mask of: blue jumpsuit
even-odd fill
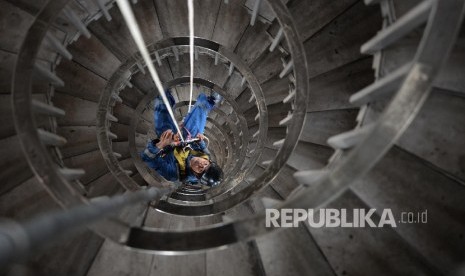
[[[163,148],[163,153],[160,154],[160,150],[150,141],[147,145],[144,151],[140,153],[142,160],[150,167],[156,170],[161,176],[170,181],[175,181],[179,179],[178,165],[172,148],[168,147]],[[200,93],[194,106],[184,120],[184,126],[181,131],[185,140],[190,135],[194,139],[199,133],[203,134],[205,127],[208,114],[215,105],[215,98],[211,96],[207,97],[204,93]],[[154,114],[155,130],[158,137],[165,131],[171,129],[173,133],[177,133],[175,122],[172,121],[168,111],[160,96],[155,99],[154,107]],[[186,161],[186,182],[196,183],[197,179],[187,165],[192,157],[190,154]],[[193,150],[204,152],[206,151],[206,146],[204,141],[191,144]],[[170,92],[166,93],[170,104],[172,108],[175,103],[174,99]]]

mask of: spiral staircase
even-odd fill
[[[73,235],[45,241],[48,247],[1,269],[4,275],[459,275],[465,272],[465,88],[465,29],[462,22],[465,4],[460,0],[393,0],[337,1],[280,0],[195,1],[195,41],[194,100],[199,93],[217,91],[224,99],[210,114],[205,132],[213,158],[225,169],[225,180],[220,186],[199,192],[167,182],[144,164],[138,154],[153,137],[153,101],[158,93],[115,1],[100,0],[1,0],[0,82],[1,215],[9,221],[26,221],[45,213],[103,201],[114,196],[128,197],[151,189],[156,192],[149,203],[137,202]],[[151,58],[165,88],[171,88],[176,101],[174,112],[179,121],[186,115],[189,102],[189,61],[187,7],[185,0],[133,0],[131,4]],[[427,224],[399,224],[394,228],[314,228],[303,222],[297,228],[264,228],[264,208],[321,208],[376,209],[375,220],[379,220],[382,209],[389,208],[395,213],[429,211]]]

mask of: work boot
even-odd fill
[[[221,102],[222,98],[222,96],[218,93],[214,91],[212,92],[210,97],[214,99],[213,100],[215,104],[216,105],[217,105]]]

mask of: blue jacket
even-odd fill
[[[144,151],[140,153],[142,159],[150,168],[154,169],[162,176],[167,180],[174,181],[178,180],[178,169],[175,157],[174,156],[173,149],[168,147],[165,148],[163,154],[152,142],[148,142],[148,143]]]
[[[198,180],[188,165],[193,156],[190,152],[185,162],[186,174],[185,178],[181,179],[180,178],[179,168],[176,159],[174,155],[174,149],[170,146],[166,147],[162,150],[158,148],[151,142],[149,142],[146,147],[144,151],[140,153],[141,158],[149,167],[154,169],[162,176],[166,179],[170,181],[174,181],[179,180],[192,183],[197,183]],[[205,143],[203,142],[195,143],[191,144],[191,146],[195,151],[204,152],[208,154]]]

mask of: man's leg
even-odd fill
[[[154,117],[155,131],[158,137],[160,137],[162,133],[169,129],[173,130],[174,133],[176,133],[176,127],[175,122],[173,122],[170,116],[167,108],[163,102],[161,96],[157,96],[154,102]],[[165,92],[170,104],[172,108],[175,103],[174,99],[169,90]]]
[[[183,125],[189,132],[189,133],[184,133],[187,132],[183,130],[183,134],[186,137],[190,134],[192,138],[196,137],[198,133],[203,134],[205,127],[208,114],[213,108],[217,102],[217,98],[212,96],[208,97],[204,94],[202,92],[198,97],[196,102],[194,106],[191,110],[189,114],[185,117]]]

